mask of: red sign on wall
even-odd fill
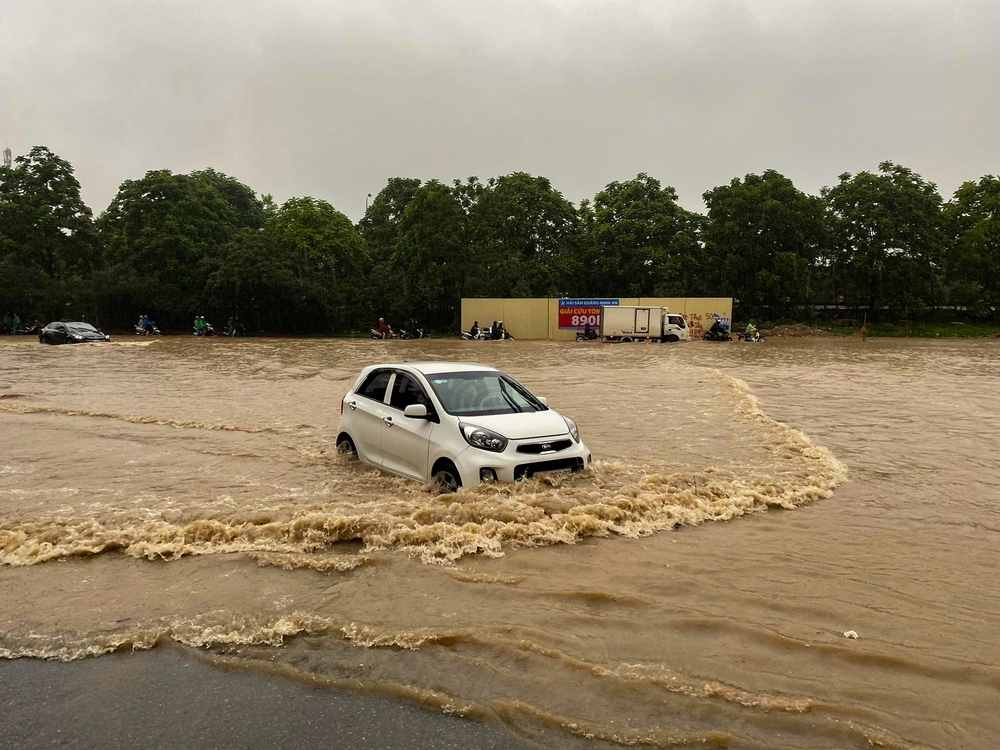
[[[619,299],[560,299],[558,311],[558,328],[563,329],[582,329],[589,325],[593,328],[600,328],[601,308],[605,306],[619,306]]]

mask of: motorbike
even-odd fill
[[[390,331],[385,335],[376,329],[370,329],[372,339],[381,340],[396,339],[398,337],[395,331]]]
[[[708,341],[732,341],[732,335],[727,331],[723,330],[718,332],[709,329],[704,332],[703,340]]]
[[[423,329],[416,329],[416,331],[412,332],[408,330],[405,330],[400,333],[399,338],[406,340],[411,340],[420,339],[425,337]]]
[[[162,332],[158,328],[155,323],[150,321],[145,327],[134,325],[134,329],[135,335],[143,336],[154,335],[162,335]]]
[[[764,342],[765,338],[759,334],[759,332],[749,336],[744,333],[738,333],[738,340],[743,342],[752,343],[757,343]]]
[[[578,331],[576,334],[576,341],[591,341],[599,339],[598,332],[592,329],[588,331]]]
[[[223,335],[230,337],[235,337],[237,336],[244,337],[248,336],[246,329],[240,321],[227,323],[227,324],[223,331]]]
[[[216,336],[214,329],[211,324],[207,324],[201,329],[194,328],[193,335],[198,336]]]

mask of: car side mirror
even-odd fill
[[[536,397],[539,402],[543,405],[548,406],[548,402],[547,398],[543,397]]]
[[[426,406],[422,404],[411,404],[406,406],[403,413],[405,417],[417,419],[426,419],[428,416],[428,411]]]

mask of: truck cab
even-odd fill
[[[665,312],[663,319],[663,330],[661,340],[667,342],[690,341],[689,328],[683,315]]]

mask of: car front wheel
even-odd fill
[[[461,485],[459,474],[454,465],[449,462],[443,462],[437,466],[432,478],[436,485],[444,492],[456,492]]]

